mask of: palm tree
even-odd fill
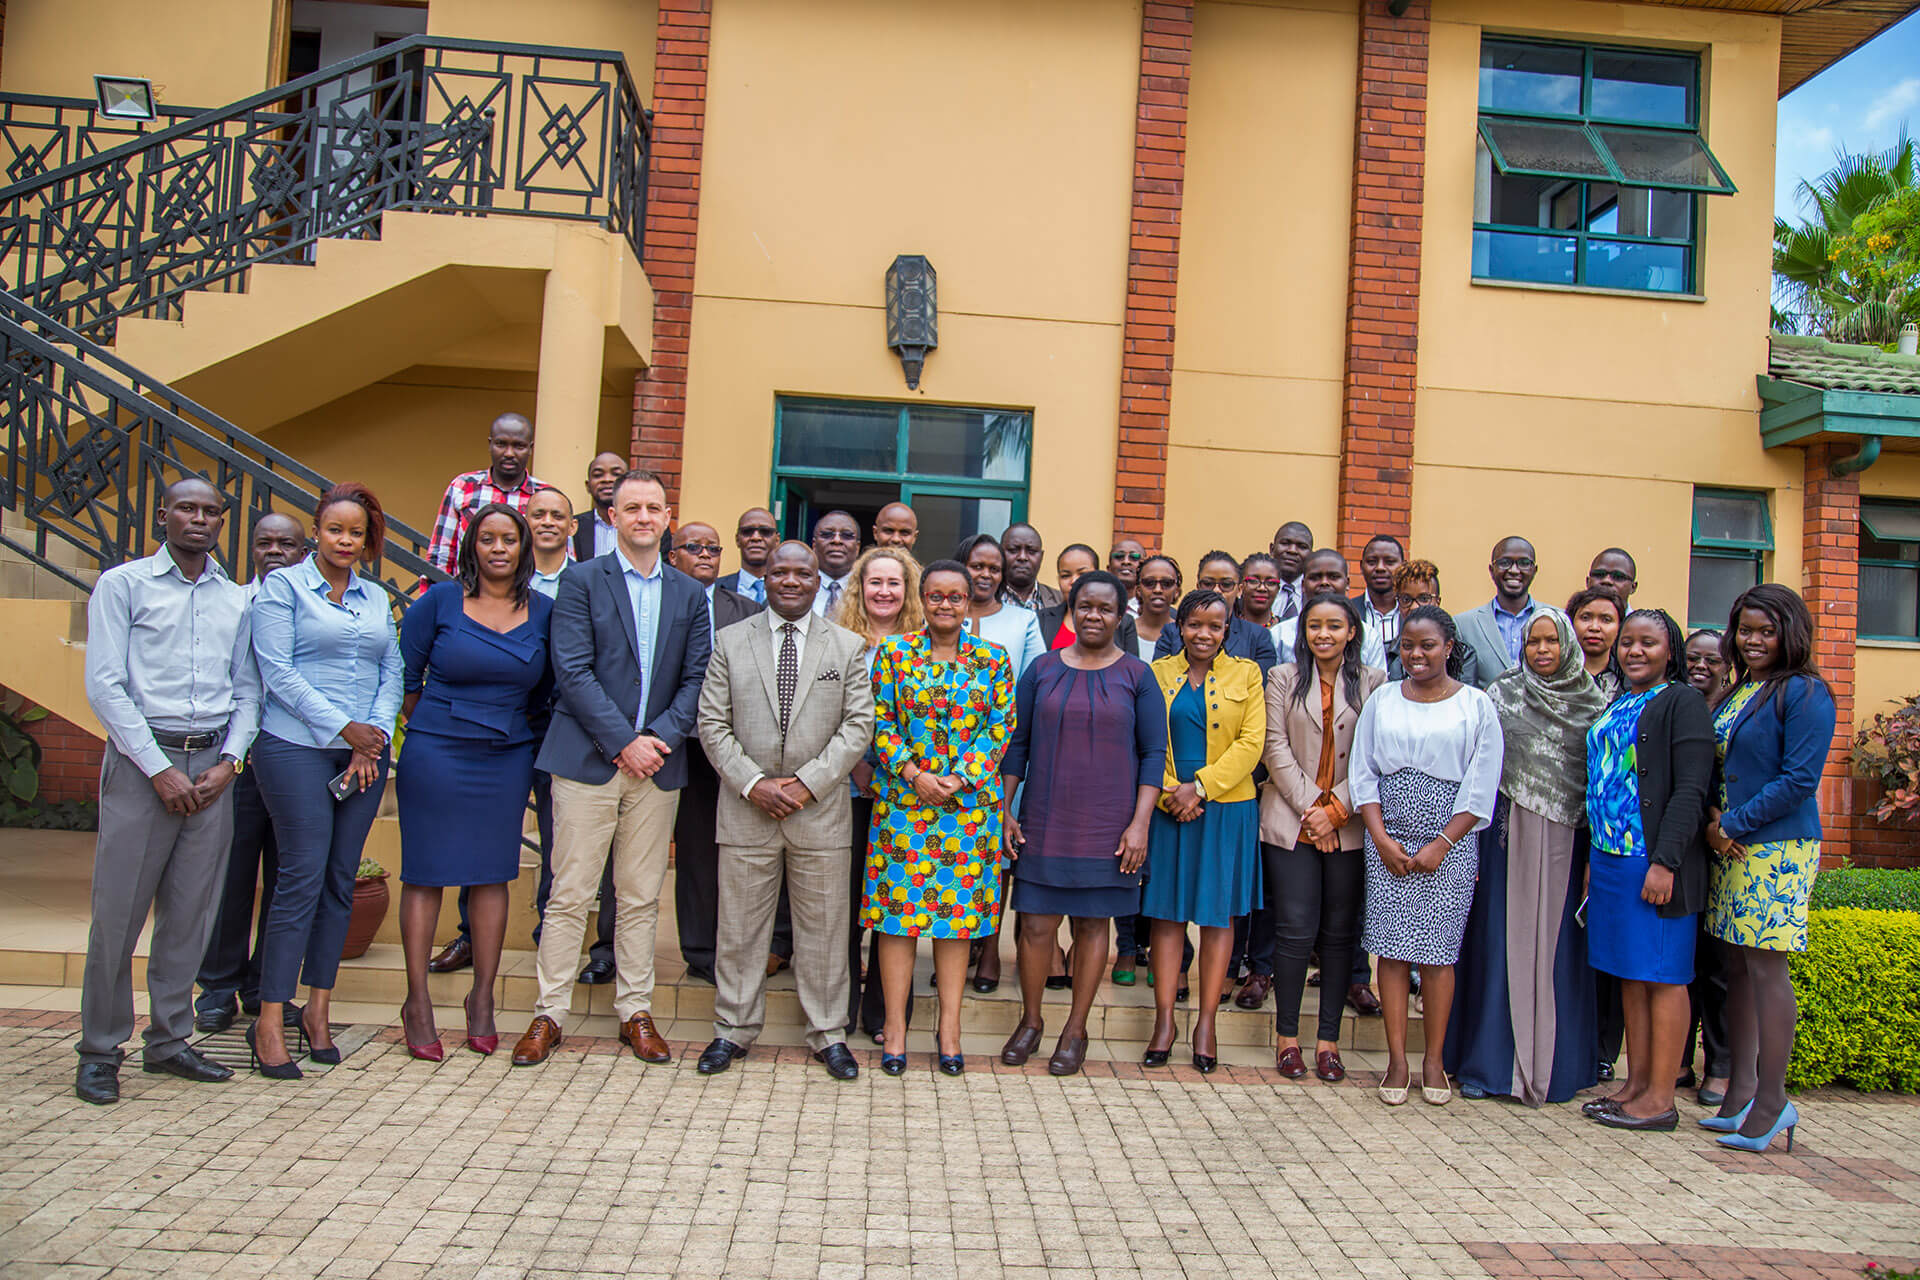
[[[1796,224],[1776,217],[1774,231],[1775,327],[1790,331],[1805,331],[1844,341],[1886,343],[1894,340],[1902,323],[1920,311],[1920,290],[1873,288],[1841,271],[1834,263],[1835,243],[1851,231],[1857,219],[1895,197],[1912,192],[1920,182],[1920,168],[1914,141],[1904,133],[1893,147],[1880,154],[1837,154],[1835,165],[1814,182],[1800,181],[1795,198],[1809,216]]]

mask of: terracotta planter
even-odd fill
[[[350,920],[342,952],[342,960],[355,959],[365,954],[382,924],[389,908],[390,894],[384,875],[357,879],[355,883]]]

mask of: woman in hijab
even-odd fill
[[[1575,830],[1585,819],[1586,733],[1607,706],[1607,698],[1588,672],[1567,614],[1542,604],[1527,627],[1520,664],[1495,679],[1487,690],[1501,723],[1505,746],[1500,794],[1488,840],[1483,842],[1478,884],[1459,966],[1445,1062],[1466,1097],[1511,1096],[1532,1107],[1566,1100],[1597,1082],[1595,983],[1587,961],[1585,935],[1576,917],[1583,895],[1585,861]]]

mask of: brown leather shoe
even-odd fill
[[[1338,1051],[1322,1050],[1316,1053],[1315,1075],[1321,1080],[1330,1083],[1335,1083],[1346,1079],[1346,1072]]]
[[[542,1064],[562,1042],[562,1033],[556,1022],[549,1017],[542,1015],[534,1018],[527,1030],[515,1045],[511,1060],[513,1066],[530,1066]]]
[[[1345,1002],[1358,1013],[1364,1016],[1375,1016],[1381,1013],[1380,1002],[1369,985],[1363,984],[1354,984],[1349,987]]]
[[[657,1064],[669,1063],[672,1059],[672,1054],[667,1044],[659,1034],[649,1013],[636,1013],[621,1026],[619,1039],[631,1047],[636,1057],[645,1062]]]
[[[766,970],[766,975],[770,977],[790,967],[790,962],[789,958],[770,952],[767,959]]]
[[[1304,1077],[1307,1071],[1301,1049],[1297,1046],[1290,1046],[1279,1051],[1276,1060],[1276,1069],[1282,1077],[1289,1079],[1299,1079]]]
[[[1003,1064],[1011,1066],[1023,1066],[1039,1046],[1043,1032],[1043,1026],[1019,1026],[1003,1047],[1000,1058]]]
[[[1085,1033],[1070,1038],[1063,1034],[1048,1064],[1049,1074],[1056,1076],[1068,1076],[1076,1074],[1081,1070],[1089,1047],[1089,1036]]]
[[[1237,1007],[1247,1010],[1257,1010],[1261,1008],[1267,996],[1272,990],[1273,980],[1270,975],[1255,973],[1249,975],[1235,999]]]
[[[449,973],[472,966],[472,950],[470,940],[464,936],[458,936],[428,962],[428,970],[432,973]]]

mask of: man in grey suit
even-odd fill
[[[748,1052],[764,1026],[768,947],[784,869],[793,920],[795,977],[813,1055],[837,1079],[854,1079],[859,1069],[843,1038],[850,988],[848,964],[850,824],[847,778],[872,741],[876,716],[861,637],[812,612],[821,577],[814,552],[801,542],[784,542],[773,551],[765,576],[769,609],[718,634],[699,704],[699,738],[721,781],[717,823],[720,911],[715,963],[715,1038],[698,1059],[701,1074],[719,1073]]]
[[[1501,673],[1517,666],[1526,630],[1536,608],[1529,591],[1538,569],[1533,545],[1522,537],[1510,536],[1494,545],[1489,570],[1496,594],[1489,603],[1467,611],[1455,620],[1459,638],[1468,642],[1478,657],[1477,684],[1483,688]]]
[[[613,551],[571,569],[559,579],[549,641],[558,700],[536,766],[552,775],[555,822],[551,888],[537,953],[536,1015],[513,1051],[514,1066],[541,1064],[563,1039],[559,1021],[569,1009],[587,913],[598,890],[610,841],[614,850],[616,1011],[621,1021],[620,1038],[645,1062],[669,1062],[672,1055],[651,1018],[655,929],[679,791],[687,779],[685,744],[693,734],[696,709],[713,641],[705,592],[691,578],[665,563],[660,546],[671,517],[663,482],[651,472],[633,470],[616,481],[611,506],[618,542]]]

